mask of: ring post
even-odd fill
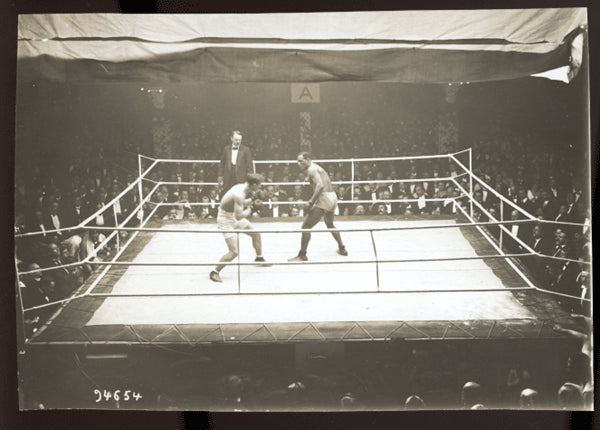
[[[468,148],[469,160],[469,184],[470,200],[469,198],[470,204],[470,215],[472,219],[473,217],[473,176],[472,155],[472,148]]]
[[[139,198],[140,204],[143,200],[142,179],[142,167],[141,156],[142,155],[138,154],[138,171],[139,175],[138,177],[139,181],[138,186],[139,194]],[[140,221],[140,225],[142,224],[143,220],[143,205],[140,209],[141,213]]]
[[[370,230],[370,234],[372,241],[374,251],[376,267],[377,288],[377,292],[380,292],[379,270],[379,263],[377,253],[376,246],[374,238],[373,230]]]
[[[238,253],[237,261],[238,271],[238,293],[241,294],[241,274],[240,255],[240,250],[239,241],[240,233],[236,232],[237,247]]]
[[[500,204],[500,216],[501,226],[503,226],[504,218],[504,203],[501,199]],[[503,230],[504,229],[500,228],[499,244],[501,251],[503,247]]]
[[[115,205],[113,203],[112,209],[113,207],[113,213],[114,217],[115,225],[117,228],[120,227],[118,220],[116,209]],[[120,249],[120,231],[117,231],[116,238],[117,253]]]
[[[27,331],[26,333],[25,314],[24,306],[20,287],[20,279],[17,263],[15,258],[16,289],[17,288],[16,294],[19,302],[19,307],[20,321],[19,321],[22,332],[23,339],[26,339]]]
[[[354,198],[354,186],[355,174],[355,170],[354,159],[351,159],[351,179],[352,183],[351,188],[351,199],[353,202]]]

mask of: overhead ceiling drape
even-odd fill
[[[18,81],[42,79],[79,82],[99,81],[164,83],[187,82],[298,82],[365,81],[424,83],[474,82],[516,78],[538,74],[562,67],[577,67],[582,63],[573,58],[573,40],[587,28],[587,11],[583,8],[557,9],[307,13],[293,14],[173,15],[73,14],[19,16],[18,37]]]

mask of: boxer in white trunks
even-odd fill
[[[220,260],[220,262],[229,262],[235,259],[238,255],[239,251],[237,245],[236,233],[230,230],[250,230],[246,233],[252,238],[252,243],[256,253],[256,257],[255,262],[261,265],[267,265],[262,254],[262,243],[260,233],[253,232],[253,227],[247,218],[252,212],[252,200],[251,195],[256,192],[263,180],[262,175],[252,173],[247,175],[246,182],[242,184],[235,185],[229,189],[223,197],[218,211],[217,222],[218,229],[223,231],[224,238],[228,247],[228,251]],[[218,264],[210,274],[210,279],[215,282],[222,282],[220,275],[221,270],[226,266],[223,264]]]

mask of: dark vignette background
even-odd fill
[[[2,255],[5,266],[0,279],[0,371],[2,378],[0,385],[0,429],[131,429],[262,428],[335,429],[362,428],[441,428],[480,429],[487,428],[518,429],[586,429],[599,428],[592,413],[489,411],[466,412],[456,411],[443,412],[325,413],[254,414],[97,411],[40,411],[18,412],[15,326],[13,240],[14,128],[17,15],[24,13],[220,13],[307,12],[413,9],[467,9],[573,7],[588,7],[589,26],[592,187],[593,212],[596,213],[595,199],[598,162],[598,134],[600,115],[599,108],[600,6],[591,1],[541,0],[483,0],[477,1],[405,0],[400,3],[389,0],[305,0],[301,2],[284,2],[272,0],[251,3],[238,0],[223,0],[216,2],[201,2],[197,0],[45,0],[3,0],[0,12],[2,67],[0,75],[1,113],[0,137],[4,150],[1,169],[0,194],[3,207],[0,213],[2,224]]]

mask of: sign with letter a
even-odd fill
[[[320,103],[320,83],[291,83],[291,103]]]

